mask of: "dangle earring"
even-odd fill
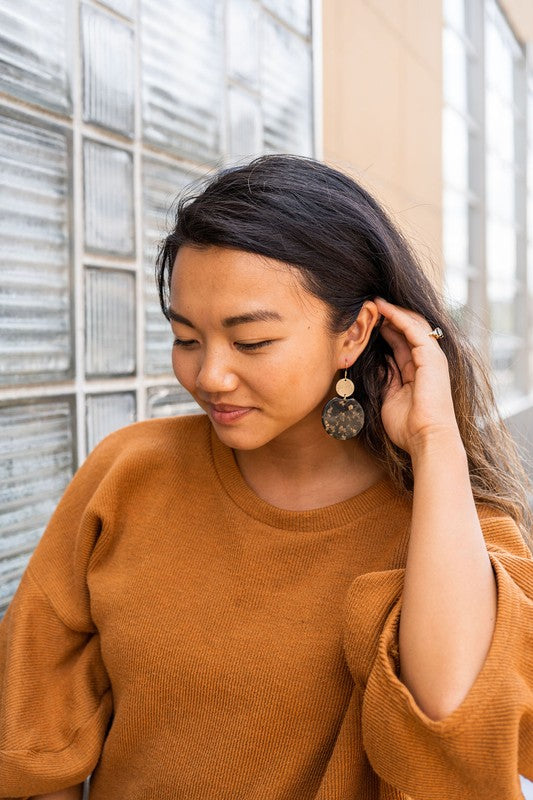
[[[361,405],[355,398],[351,397],[355,387],[353,382],[347,376],[347,367],[345,366],[345,376],[336,383],[336,391],[340,397],[334,397],[325,404],[322,413],[322,423],[325,430],[330,436],[340,440],[344,440],[355,437],[360,431],[364,424],[364,411]]]

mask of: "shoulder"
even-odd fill
[[[192,414],[142,420],[119,428],[105,436],[93,449],[82,464],[79,471],[103,474],[132,473],[152,473],[170,468],[174,469],[195,464],[206,466],[210,459],[210,430],[211,424],[206,414]]]
[[[488,550],[504,551],[528,558],[532,557],[523,535],[518,525],[511,515],[499,507],[485,501],[475,503],[481,528]]]
[[[106,454],[156,452],[176,454],[176,445],[181,450],[186,447],[201,448],[208,440],[210,423],[206,414],[193,414],[150,419],[139,421],[117,429],[107,435],[97,444],[88,457],[96,453],[102,457]]]

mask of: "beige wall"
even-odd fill
[[[324,161],[349,173],[373,193],[415,245],[430,273],[435,270],[438,281],[442,268],[442,187],[441,164],[442,46],[442,0],[323,0],[323,115]]]
[[[507,18],[517,37],[521,42],[526,43],[533,41],[533,0],[499,0],[500,5],[506,14]]]

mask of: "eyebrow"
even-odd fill
[[[250,312],[234,316],[228,317],[222,320],[223,327],[227,328],[236,326],[241,324],[262,321],[284,321],[284,318],[277,312],[265,309],[259,309]],[[176,322],[179,322],[194,329],[194,325],[187,319],[175,311],[169,306],[167,312],[170,319]]]

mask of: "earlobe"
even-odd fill
[[[337,369],[342,370],[346,368],[350,368],[354,364],[358,357],[359,345],[358,337],[348,334],[345,339],[343,349],[342,347],[341,360],[342,362]]]

